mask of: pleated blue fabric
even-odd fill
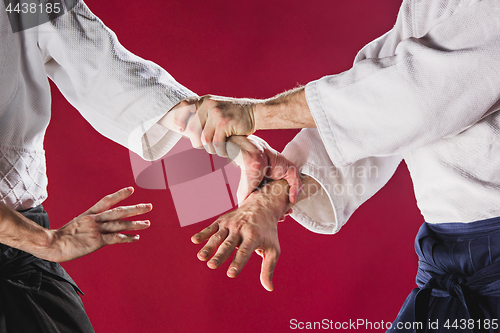
[[[386,332],[499,332],[500,304],[500,217],[468,223],[450,223],[436,224],[424,223],[418,232],[415,243],[415,249],[419,259],[419,265],[416,280],[418,287],[413,290],[407,298],[391,328]]]

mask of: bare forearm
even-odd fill
[[[30,220],[11,208],[0,202],[0,243],[4,244],[43,258],[48,248],[51,241],[51,233],[49,229],[44,228]]]
[[[280,94],[272,98],[260,101],[256,103],[254,111],[255,123],[255,130],[264,129],[280,129],[303,128],[308,128],[317,127],[312,116],[306,100],[304,87],[299,87]]]

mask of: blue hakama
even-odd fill
[[[407,298],[389,332],[500,332],[500,217],[468,223],[452,223],[436,224],[424,223],[417,234],[415,248],[419,258],[419,265],[416,280],[418,288],[414,289]]]

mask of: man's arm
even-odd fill
[[[223,149],[217,150],[217,145],[224,142],[230,137],[236,135],[249,135],[260,129],[287,129],[316,127],[314,120],[306,100],[304,87],[299,87],[265,100],[251,99],[240,99],[208,95],[201,98],[197,104],[198,110],[194,116],[192,108],[187,108],[178,111],[176,117],[171,120],[176,124],[168,126],[180,129],[183,135],[189,137],[194,147],[200,148],[205,147],[209,153],[225,156],[227,152]]]
[[[498,110],[500,77],[497,56],[500,50],[500,32],[494,25],[484,26],[478,23],[498,20],[500,9],[498,2],[488,1],[456,10],[455,5],[450,5],[453,15],[446,14],[437,20],[431,12],[427,19],[423,13],[418,20],[405,11],[401,11],[394,30],[366,46],[357,58],[352,68],[340,74],[327,76],[309,83],[306,88],[307,102],[332,161],[338,166],[347,166],[361,159],[373,156],[385,156],[403,154],[441,139],[457,135]],[[211,102],[207,122],[209,128],[216,122],[217,128],[204,131],[202,135],[206,141],[221,141],[225,134],[245,134],[246,127],[236,125],[230,112],[225,111],[222,102]],[[270,112],[267,105],[262,112],[255,109],[255,121],[250,131],[262,128],[290,127],[279,118],[283,115],[279,107]],[[253,108],[239,108],[231,107],[233,111],[249,115],[244,122],[249,123]],[[288,105],[293,116],[308,117],[295,111],[299,108],[296,101]],[[419,25],[419,34],[404,29],[409,25]],[[275,119],[259,124],[259,119],[265,119],[270,116]],[[205,115],[199,115],[203,124]],[[215,117],[216,121],[209,121],[210,117]]]
[[[93,252],[106,245],[113,244],[134,242],[139,239],[139,235],[130,235],[122,234],[123,231],[132,231],[144,229],[150,226],[150,221],[125,221],[121,219],[147,213],[153,208],[150,204],[142,204],[111,209],[111,207],[133,194],[133,188],[129,187],[104,197],[91,208],[71,221],[60,229],[50,230],[40,226],[4,204],[0,202],[0,243],[22,250],[40,258],[55,262],[62,262],[72,260]]]
[[[268,129],[285,129],[312,128],[316,126],[310,110],[306,100],[305,87],[302,86],[285,92],[271,98],[257,102],[254,106],[253,110],[255,121],[255,130]]]
[[[192,237],[192,241],[197,244],[207,241],[205,245],[198,253],[198,258],[203,261],[208,261],[207,266],[213,269],[217,268],[238,248],[232,262],[227,271],[227,275],[232,278],[237,276],[241,271],[254,251],[263,258],[260,277],[263,287],[270,292],[274,289],[272,279],[275,267],[280,253],[280,249],[277,231],[277,222],[290,210],[291,206],[288,197],[288,183],[283,180],[276,180],[268,183],[252,193],[248,197],[237,209],[219,217],[214,223]],[[306,176],[302,179],[305,188],[298,197],[298,201],[305,200],[323,189],[312,177]]]
[[[185,99],[196,98],[196,94],[177,82],[167,71],[152,62],[143,59],[131,53],[120,44],[115,34],[98,18],[92,13],[83,1],[77,0],[72,10],[65,14],[38,27],[38,39],[37,44],[47,74],[65,97],[99,133],[126,147],[147,160],[154,160],[160,158],[176,144],[181,136],[156,124],[166,113]]]

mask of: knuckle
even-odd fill
[[[255,243],[260,245],[261,241],[261,236],[259,232],[253,229],[250,229],[247,233],[246,239],[253,244],[255,244]]]
[[[251,255],[251,252],[249,248],[245,246],[241,247],[240,247],[238,251],[241,255],[246,257],[247,256]]]
[[[101,234],[102,226],[101,224],[93,223],[88,224],[84,223],[75,223],[74,226],[72,235],[73,234],[74,235],[79,233],[84,232],[89,235],[89,237],[93,239],[98,238]]]
[[[261,243],[259,241],[259,237],[257,235],[251,234],[246,237],[246,240],[252,244],[257,244]]]
[[[215,222],[206,228],[205,227],[204,232],[211,233],[217,230],[218,230],[219,226],[219,224],[217,221]]]
[[[115,233],[112,238],[116,242],[125,242],[129,239],[126,236],[119,233]]]
[[[108,245],[113,244],[118,242],[118,241],[115,235],[111,235],[107,234],[109,235],[104,235],[102,238],[102,244],[104,245]]]
[[[207,105],[208,109],[212,109],[216,107],[217,105],[217,101],[215,101],[212,97],[211,95],[210,98],[209,98],[205,100],[205,104]]]
[[[131,221],[119,220],[115,220],[117,221],[114,221],[119,228],[123,230],[127,229],[131,229],[137,224]]]
[[[211,142],[211,137],[208,133],[204,132],[203,132],[202,136],[206,143],[207,142]]]
[[[89,214],[91,215],[86,215],[82,217],[78,217],[74,219],[76,223],[81,224],[82,222],[84,223],[95,222],[97,218],[98,214]]]
[[[185,130],[185,134],[189,136],[191,136],[191,135],[194,131],[194,126],[192,124],[188,124],[188,125]]]
[[[113,208],[112,211],[113,212],[119,214],[120,214],[124,212],[124,208],[122,207],[115,207],[117,208]]]
[[[197,128],[198,128],[196,124],[195,123],[189,123],[186,129],[187,133],[187,134],[190,138],[194,137],[198,132]]]
[[[101,230],[105,224],[97,222],[95,218],[90,218],[90,217],[83,220],[80,223],[80,221],[76,224],[77,228],[81,228],[80,229],[84,228],[88,228],[93,231],[97,230]]]
[[[203,247],[201,251],[200,249],[200,252],[207,251],[205,252],[212,253],[213,249],[213,247],[209,245],[207,245]]]
[[[218,106],[214,106],[211,110],[210,115],[214,117],[218,117],[219,118],[223,116],[221,108]],[[214,103],[215,105],[215,102]]]
[[[222,244],[221,246],[227,249],[231,249],[235,247],[235,246],[234,242],[233,242],[229,240],[225,240]]]
[[[218,122],[220,127],[224,127],[228,126],[229,122],[230,121],[226,118],[221,115],[223,114],[220,114],[220,118],[221,118]]]

